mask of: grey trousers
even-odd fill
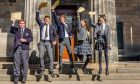
[[[62,68],[62,56],[64,48],[65,45],[67,49],[69,54],[69,59],[72,65],[73,63],[72,50],[71,49],[70,42],[69,38],[64,38],[62,42],[60,42],[59,51],[59,55],[60,53],[59,58],[59,63]]]
[[[23,50],[21,46],[18,46],[18,47],[14,53],[14,75],[19,76],[20,74],[20,65],[22,65],[22,74],[23,76],[27,75],[28,67],[29,54],[29,50]]]
[[[49,57],[49,71],[53,71],[53,52],[51,43],[47,41],[47,42],[40,41],[39,46],[39,50],[40,62],[41,70],[44,71],[45,69],[44,63],[44,59],[45,49],[48,53]]]

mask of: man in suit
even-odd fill
[[[36,20],[39,25],[40,29],[40,37],[39,50],[40,62],[41,70],[41,74],[40,72],[41,76],[45,70],[44,63],[44,58],[45,48],[47,52],[48,50],[49,60],[50,58],[49,62],[50,60],[49,65],[49,73],[50,73],[52,77],[56,77],[54,76],[53,67],[53,48],[52,50],[53,45],[56,45],[57,36],[56,29],[53,25],[50,24],[51,21],[50,16],[45,16],[44,18],[44,22],[42,22],[39,16],[40,16],[40,12],[38,12],[40,11],[36,12]]]
[[[61,15],[59,18],[59,20],[57,15],[54,10],[55,9],[52,9],[52,13],[56,24],[58,29],[59,37],[59,41],[60,45],[59,50],[59,64],[60,68],[59,66],[59,72],[62,73],[63,66],[62,63],[62,56],[64,48],[65,45],[67,49],[69,54],[69,58],[71,66],[70,66],[73,72],[75,73],[75,70],[73,62],[72,52],[70,44],[71,40],[70,39],[72,36],[72,29],[69,24],[66,23],[66,16],[65,15]]]
[[[109,25],[107,25],[106,20],[106,19],[105,15],[100,15],[100,16],[98,20],[98,24],[94,26],[93,24],[92,26],[96,27],[95,30],[94,34],[96,41],[95,48],[98,50],[99,54],[99,72],[97,73],[102,74],[102,50],[104,50],[105,59],[106,65],[105,74],[108,75],[109,75],[108,62],[108,49],[110,49],[110,42],[111,34],[111,30]]]
[[[18,83],[18,79],[20,74],[20,66],[22,63],[22,75],[23,79],[22,77],[22,82],[25,83],[27,79],[28,64],[29,56],[29,48],[30,50],[29,46],[30,42],[34,40],[33,39],[32,35],[31,30],[25,27],[25,22],[24,20],[20,20],[19,23],[19,28],[17,27],[15,27],[15,21],[13,18],[12,22],[13,21],[10,31],[10,33],[15,34],[14,47],[13,45],[14,53],[14,73],[15,77],[14,82],[17,83]]]

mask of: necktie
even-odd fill
[[[21,32],[21,38],[23,38],[23,34],[24,32],[22,27]]]
[[[46,38],[48,35],[48,25],[46,23],[46,27],[45,36]]]

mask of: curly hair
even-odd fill
[[[84,19],[80,20],[84,22],[85,22],[85,29],[90,32],[91,30],[89,27],[88,22]]]

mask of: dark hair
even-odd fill
[[[99,14],[98,23],[100,26],[100,18],[102,18],[106,21],[105,22],[107,21],[105,14],[101,14],[100,16]]]
[[[44,18],[49,18],[50,20],[50,16],[47,15],[43,18],[46,19]]]
[[[84,22],[85,22],[85,28],[87,31],[91,31],[91,29],[89,27],[88,22],[84,19],[80,20]]]

